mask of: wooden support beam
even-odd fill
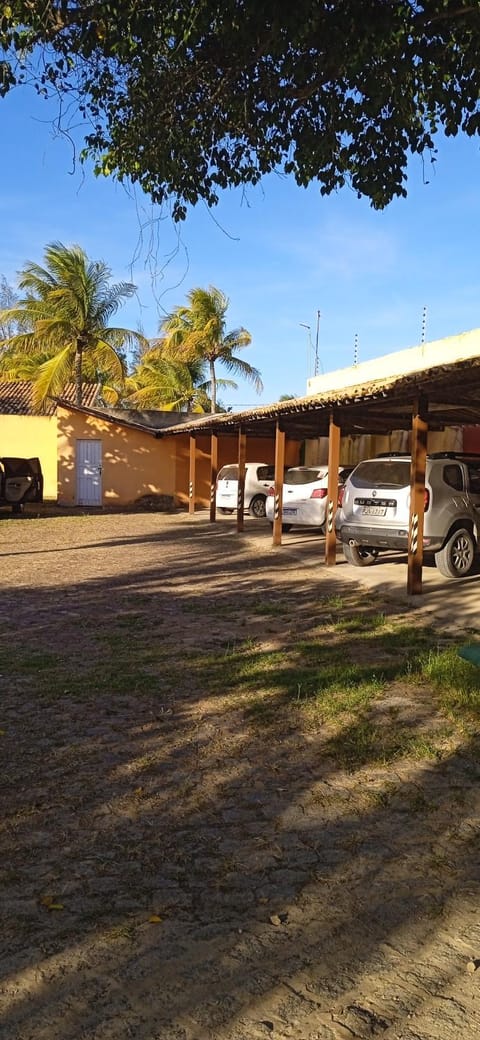
[[[336,547],[335,516],[338,504],[338,475],[340,455],[340,437],[341,433],[340,426],[336,423],[334,414],[330,414],[328,456],[328,486],[326,511],[325,560],[326,565],[336,565]]]
[[[189,441],[189,513],[195,513],[196,484],[196,439],[194,434],[190,434]]]
[[[245,485],[246,440],[246,433],[240,426],[238,436],[238,488],[237,511],[237,531],[240,532],[244,530],[244,507]]]
[[[216,518],[216,485],[218,470],[218,436],[212,432],[210,440],[210,522],[215,522]]]
[[[425,491],[425,480],[428,425],[428,403],[425,395],[420,395],[414,405],[412,419],[412,449],[410,483],[410,517],[409,526],[407,591],[408,595],[418,595],[422,593],[423,542]]]
[[[283,501],[283,489],[285,462],[285,432],[281,429],[277,420],[276,428],[275,445],[275,494],[274,511],[273,534],[273,545],[280,545],[282,541],[282,523]]]

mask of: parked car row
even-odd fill
[[[294,525],[323,526],[325,522],[325,515],[328,484],[328,470],[326,466],[298,466],[285,469],[283,495],[283,530],[287,531]],[[244,511],[256,518],[266,517],[272,523],[274,516],[274,489],[275,467],[269,463],[247,462],[245,468]],[[218,474],[216,492],[216,506],[220,513],[232,513],[237,509],[238,491],[238,464],[229,464],[222,467]],[[339,484],[343,486],[350,469],[343,467],[339,469]]]
[[[346,560],[356,566],[366,566],[375,562],[382,550],[407,552],[410,520],[410,454],[390,453],[360,462],[356,467],[340,467],[339,472],[339,501],[335,521],[337,536],[341,542]],[[480,455],[451,452],[437,452],[428,455],[426,464],[423,543],[424,551],[434,553],[435,564],[442,574],[449,577],[463,577],[473,569],[480,535]],[[288,531],[295,525],[324,528],[328,493],[328,470],[326,466],[298,466],[287,469],[284,476],[282,510],[282,531]],[[263,463],[246,463],[244,509],[256,517],[265,517],[273,525],[275,500],[274,467]],[[231,513],[237,507],[238,465],[229,465],[221,470],[218,477],[216,503],[220,510]]]

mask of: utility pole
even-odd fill
[[[307,379],[310,378],[311,370],[310,366],[311,364],[311,353],[312,349],[311,330],[311,326],[305,323],[299,323],[307,332]]]

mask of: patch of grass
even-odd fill
[[[457,721],[461,719],[468,725],[480,723],[480,669],[459,657],[455,647],[450,647],[442,650],[431,650],[420,656],[418,664],[418,674],[420,679],[431,684],[436,691],[440,706],[447,715]]]
[[[263,616],[270,616],[277,617],[288,615],[291,609],[290,605],[284,605],[264,602],[262,603],[255,604],[249,608],[249,612],[254,615]]]
[[[343,609],[346,605],[346,599],[339,595],[331,595],[322,600],[322,607],[325,607],[330,610],[339,610]]]
[[[367,614],[360,612],[350,617],[340,618],[334,622],[334,628],[339,632],[359,632],[363,633],[376,632],[387,624],[387,619],[384,613]]]
[[[21,691],[28,686],[46,700],[66,698],[97,699],[113,706],[124,697],[155,697],[160,705],[181,698],[219,698],[223,709],[243,709],[249,722],[259,727],[276,726],[278,734],[316,727],[323,734],[325,752],[340,766],[351,769],[371,764],[387,764],[405,756],[419,760],[440,758],[454,737],[477,732],[480,718],[480,670],[460,659],[454,647],[442,645],[432,629],[390,618],[376,598],[346,595],[327,597],[313,605],[311,627],[305,623],[299,640],[293,627],[283,645],[272,651],[260,638],[244,638],[263,626],[244,630],[238,604],[234,609],[238,619],[233,624],[227,616],[231,608],[192,597],[185,605],[181,626],[164,640],[160,617],[145,609],[150,598],[131,594],[119,602],[119,613],[99,611],[92,625],[90,612],[81,626],[81,638],[76,642],[74,625],[49,648],[44,631],[26,630],[20,650],[13,655],[7,651],[15,631],[13,622],[3,631],[3,660],[8,662],[8,675]],[[261,617],[291,615],[298,624],[293,597],[272,603],[261,600],[257,587],[243,602],[244,613]],[[410,725],[405,724],[405,710],[397,708],[403,684],[418,683],[422,694],[422,723],[417,725],[414,706]],[[215,623],[215,636],[225,640],[213,648],[206,627],[205,644],[201,645],[203,627],[189,622],[188,615],[215,613],[226,618],[222,628]],[[382,695],[392,681],[397,685],[393,706],[382,705]],[[155,769],[155,760],[147,756],[137,764],[140,771]],[[438,712],[445,716],[445,726],[439,726]],[[432,725],[428,724],[430,690]],[[332,611],[321,625],[327,607]]]
[[[390,631],[379,633],[379,644],[383,649],[404,654],[410,652],[418,652],[437,644],[437,635],[431,628],[414,625],[401,624],[392,624]]]
[[[437,759],[441,757],[441,750],[433,738],[413,733],[410,728],[400,726],[394,727],[382,725],[363,715],[329,740],[326,750],[344,767],[351,770],[367,765],[387,765],[401,758],[408,757],[418,759]]]

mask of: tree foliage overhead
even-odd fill
[[[5,93],[22,78],[33,78],[40,92],[58,91],[75,97],[86,120],[85,154],[95,157],[97,171],[136,181],[157,203],[173,197],[175,219],[184,218],[187,206],[202,199],[212,206],[222,188],[258,182],[262,175],[277,169],[293,175],[300,186],[318,180],[325,195],[347,183],[381,209],[396,195],[405,195],[405,169],[409,153],[432,152],[436,132],[478,134],[480,129],[480,0],[295,0],[195,0],[164,0],[160,3],[125,0],[110,2],[59,0],[24,0],[1,6],[0,41],[4,49],[0,88]]]

